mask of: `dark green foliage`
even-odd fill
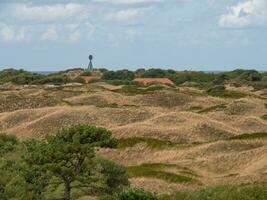
[[[143,75],[146,71],[144,68],[140,68],[135,71],[135,75],[138,77],[142,77]]]
[[[96,69],[102,73],[104,73],[108,71],[108,69],[104,68],[103,68]]]
[[[225,92],[225,86],[223,85],[217,85],[212,87],[208,89],[207,88],[207,93],[220,93]]]
[[[266,89],[267,87],[267,80],[263,80],[265,81],[256,81],[250,84],[255,90],[257,90]]]
[[[37,80],[41,79],[45,77],[45,75],[43,75],[35,73],[25,71],[21,69],[20,70],[10,69],[6,69],[2,71],[0,71],[0,84],[2,83],[6,83],[11,82],[17,84],[29,84],[36,80]]]
[[[186,82],[206,83],[211,83],[218,75],[211,73],[200,72],[188,71],[185,71],[181,72],[177,72],[176,74],[172,74],[168,77],[177,85],[182,84]]]
[[[79,76],[92,76],[92,73],[89,71],[85,71]]]
[[[144,72],[142,75],[143,78],[162,78],[167,77],[168,72],[166,72],[166,70],[161,69],[157,69],[151,68],[153,69],[150,69]]]
[[[64,84],[71,82],[71,80],[62,72],[51,74],[46,75],[30,72],[25,71],[21,69],[20,70],[10,69],[7,69],[0,71],[0,84],[11,82],[12,83],[21,85],[28,84],[53,84],[57,85]]]
[[[16,137],[12,135],[2,134],[0,134],[0,156],[2,156],[6,153],[13,151],[15,150],[13,149],[15,149],[18,142]]]
[[[100,172],[104,175],[107,188],[107,193],[112,194],[115,192],[119,192],[122,189],[130,185],[127,173],[124,167],[117,164],[115,162],[100,158],[95,161],[101,166],[101,168]]]
[[[122,85],[126,85],[137,86],[141,86],[143,85],[137,82],[129,81],[125,80],[127,81],[123,80],[105,80],[105,82],[106,82],[113,85],[117,86]]]
[[[203,109],[198,111],[198,113],[208,113],[209,112],[222,110],[226,108],[227,108],[226,104],[219,104],[221,105],[217,105],[209,107]]]
[[[135,166],[131,166],[127,167],[127,171],[130,177],[147,177],[161,179],[168,182],[173,183],[192,183],[196,181],[192,178],[188,176],[181,175],[165,171],[161,164],[141,164],[143,165]]]
[[[135,75],[134,73],[128,70],[121,70],[117,71],[110,71],[104,72],[103,76],[102,77],[103,80],[123,80],[130,81],[134,79]]]
[[[84,84],[85,82],[85,80],[80,76],[76,77],[76,78],[72,80],[72,82],[77,83],[79,83]]]
[[[261,117],[261,118],[265,120],[267,120],[267,114],[266,114]]]
[[[154,194],[140,189],[136,189],[130,188],[130,189],[122,191],[121,193],[116,194],[113,200],[158,200],[157,196]]]
[[[159,199],[162,200],[214,200],[266,200],[267,198],[267,186],[265,185],[260,186],[258,185],[250,185],[248,186],[224,186],[210,187],[198,190],[192,191],[185,191],[177,192],[176,194],[168,196],[164,196]]]
[[[228,140],[243,140],[258,139],[262,139],[267,138],[267,132],[261,132],[257,133],[243,134],[235,136],[229,138]]]
[[[215,78],[213,81],[213,84],[216,85],[220,85],[225,84],[223,83],[227,80],[229,80],[229,78],[226,74],[222,73],[223,74],[220,74],[216,77]]]
[[[51,84],[58,85],[65,84],[71,82],[71,80],[65,75],[47,75],[47,76],[41,79],[36,80],[31,83],[34,84]]]
[[[64,184],[64,200],[69,200],[71,197],[71,191],[75,183],[75,187],[93,187],[91,184],[97,180],[92,176],[94,168],[93,159],[95,156],[94,147],[116,147],[116,140],[111,137],[111,132],[103,128],[98,128],[93,126],[81,125],[76,125],[67,129],[63,129],[56,134],[47,136],[45,141],[40,141],[32,140],[25,142],[26,148],[25,162],[32,168],[37,167],[41,172],[41,174],[49,174],[56,177],[58,184]]]
[[[212,96],[224,98],[230,98],[237,99],[242,98],[246,96],[246,94],[239,92],[233,91],[229,91],[225,90],[225,86],[223,85],[217,85],[215,86],[214,86],[206,90],[207,94]]]

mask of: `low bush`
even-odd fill
[[[158,164],[141,164],[143,165],[135,166],[130,166],[126,168],[129,175],[129,177],[147,177],[159,179],[172,183],[191,183],[198,182],[192,178],[191,177],[178,174],[165,171],[164,170],[165,167],[168,167],[168,165]]]
[[[179,147],[180,145],[181,144],[171,142],[171,141],[157,139],[153,138],[143,137],[133,137],[131,138],[119,139],[118,142],[118,148],[122,148],[123,149],[128,147],[132,147],[136,145],[137,144],[143,143],[147,145],[149,147],[153,149],[154,147],[155,149],[166,148]]]
[[[158,200],[157,196],[155,194],[139,189],[131,189],[123,191],[115,196],[115,199],[118,200]]]
[[[223,186],[209,187],[197,190],[189,191],[181,191],[176,193],[172,195],[168,195],[160,197],[159,199],[162,200],[216,200],[266,200],[267,198],[267,186],[265,185],[248,185],[246,186]]]
[[[267,138],[267,132],[261,132],[257,133],[243,134],[235,136],[229,138],[228,140],[243,140],[258,139],[262,139]]]
[[[108,71],[104,72],[103,77],[102,75],[102,80],[123,80],[130,81],[134,79],[135,75],[134,73],[128,70],[121,70],[117,71]]]

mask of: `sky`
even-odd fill
[[[263,70],[267,71],[267,0],[74,0],[0,0],[0,69],[9,67],[18,68],[34,71],[55,71],[75,67],[87,67],[89,54],[95,55],[93,62],[96,67],[104,67],[114,70],[126,68],[132,70],[140,68],[148,68],[155,67],[179,70],[191,70],[224,71],[238,68]]]

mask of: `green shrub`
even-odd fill
[[[166,70],[161,69],[157,69],[151,68],[153,69],[150,69],[144,72],[142,75],[143,78],[162,78],[167,77],[168,72],[167,74]]]
[[[130,81],[134,79],[135,75],[134,73],[128,70],[121,70],[117,71],[110,71],[104,72],[103,77],[102,75],[102,80],[123,80]]]
[[[256,81],[258,82],[254,82],[250,84],[255,90],[259,90],[266,89],[267,87],[267,81]]]
[[[225,92],[225,88],[226,89],[224,85],[217,85],[212,87],[208,89],[207,88],[207,93],[216,93]]]
[[[6,153],[9,152],[13,151],[18,143],[18,141],[16,137],[17,136],[12,135],[8,135],[3,133],[1,134],[0,135],[0,156],[1,156]]]
[[[243,140],[258,139],[262,139],[267,138],[267,132],[261,132],[257,133],[243,134],[235,136],[229,138],[228,140]]]
[[[45,77],[46,78],[36,80],[31,83],[35,84],[51,84],[58,85],[65,84],[71,82],[71,80],[65,75],[49,75]]]
[[[41,79],[45,77],[45,75],[43,75],[35,73],[25,71],[21,69],[20,70],[10,69],[7,69],[0,71],[0,83],[6,83],[11,82],[17,84],[29,84],[33,82],[34,81]]]
[[[85,82],[85,80],[81,77],[80,76],[76,77],[76,78],[72,80],[72,82],[77,83],[79,83],[84,84]]]
[[[226,108],[227,108],[226,104],[219,104],[221,105],[217,105],[205,108],[197,112],[200,113],[206,113],[214,111],[222,110]]]
[[[155,194],[145,191],[141,189],[136,189],[130,188],[130,189],[122,191],[122,192],[115,195],[114,200],[158,200],[157,196]]]
[[[130,81],[124,80],[105,80],[105,82],[106,82],[113,85],[117,86],[122,85],[126,85],[137,86],[141,86],[143,85],[137,82]]]
[[[85,71],[79,76],[92,76],[92,73],[89,71]]]
[[[243,98],[247,95],[246,94],[239,92],[233,91],[229,91],[225,90],[225,86],[221,85],[218,85],[214,86],[206,90],[206,93],[209,95],[216,97],[227,98],[231,98],[236,99]]]
[[[166,195],[161,197],[160,200],[214,200],[266,200],[267,198],[267,186],[265,185],[250,185],[246,186],[223,186],[209,187],[197,190],[189,191],[181,191],[176,193],[172,195]]]
[[[129,175],[129,177],[147,177],[160,179],[171,183],[192,183],[196,181],[192,178],[188,176],[181,175],[165,171],[164,172],[164,167],[168,165],[156,164],[141,164],[143,165],[135,166],[130,166],[126,168]]]
[[[95,161],[101,166],[100,172],[104,175],[105,179],[105,183],[107,187],[107,193],[112,194],[116,192],[118,192],[124,188],[129,186],[130,184],[129,182],[127,173],[124,167],[119,165],[112,161],[101,158],[99,158]]]
[[[261,117],[261,118],[265,120],[267,120],[267,114],[266,114]]]

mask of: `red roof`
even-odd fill
[[[92,76],[82,76],[82,77],[85,81],[87,83],[97,80],[101,79],[100,78]]]
[[[147,85],[153,83],[157,83],[171,85],[175,85],[170,79],[166,78],[136,78],[132,81],[142,83],[145,85]]]

